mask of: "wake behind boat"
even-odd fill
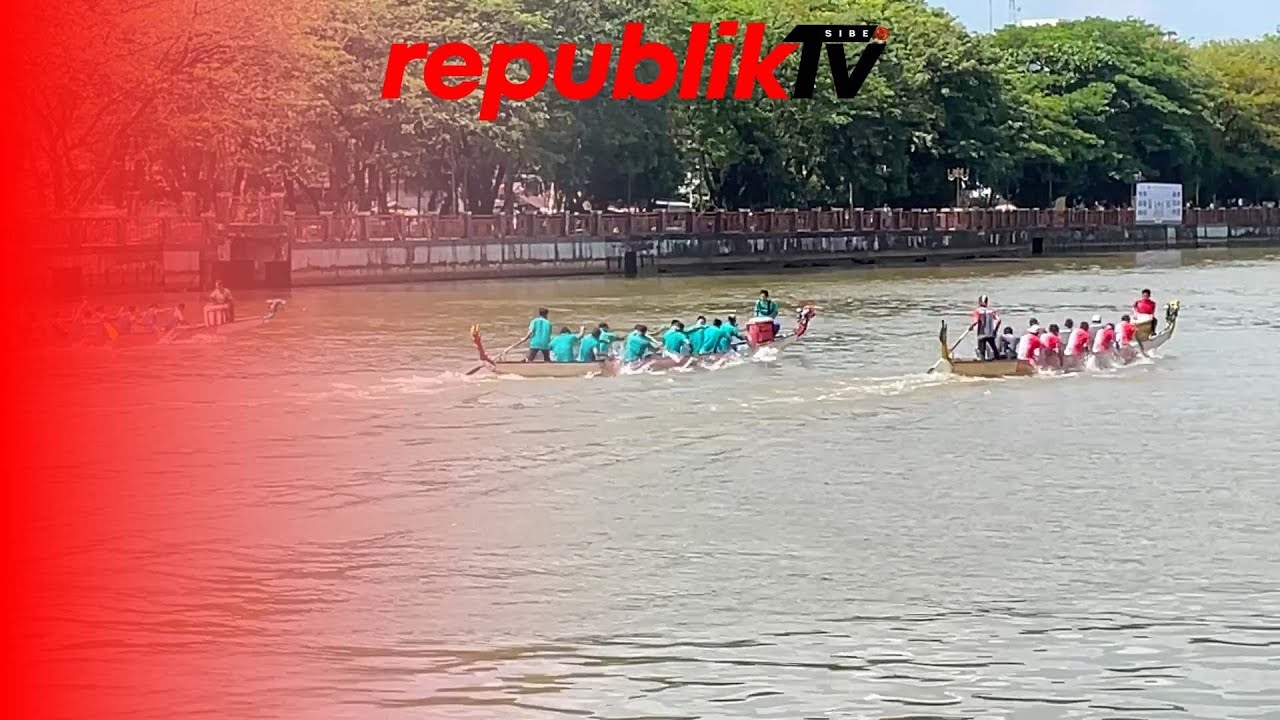
[[[941,363],[949,365],[953,374],[966,377],[987,378],[1030,376],[1045,372],[1058,373],[1070,373],[1082,371],[1090,367],[1102,368],[1128,365],[1168,342],[1174,334],[1180,309],[1179,301],[1167,303],[1164,327],[1157,333],[1153,332],[1156,321],[1154,316],[1139,317],[1135,325],[1135,338],[1127,343],[1117,343],[1110,352],[1091,352],[1075,355],[1048,354],[1043,362],[1037,363],[1024,359],[964,359],[953,357],[954,347],[948,346],[947,323],[943,320],[939,336]]]
[[[790,347],[806,334],[810,322],[817,312],[813,305],[806,305],[797,311],[796,325],[791,333],[773,337],[773,319],[766,317],[753,318],[748,325],[748,333],[742,346],[747,352],[732,349],[728,352],[684,355],[664,353],[629,362],[618,356],[610,356],[603,360],[571,362],[541,362],[525,360],[505,360],[504,356],[511,348],[499,353],[498,358],[491,358],[485,350],[478,325],[472,325],[471,336],[482,365],[496,374],[532,378],[556,378],[614,376],[625,373],[654,372],[676,369],[709,368],[726,361],[758,357],[763,350],[774,356]],[[611,332],[609,342],[626,342],[626,337]]]

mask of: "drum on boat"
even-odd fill
[[[765,317],[756,317],[748,321],[748,340],[752,346],[757,346],[767,342],[771,342],[774,338],[774,322],[773,318]]]

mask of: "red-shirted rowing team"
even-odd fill
[[[1149,289],[1143,289],[1140,297],[1133,305],[1133,316],[1126,314],[1121,316],[1119,324],[1103,322],[1101,316],[1095,314],[1089,322],[1081,322],[1077,328],[1072,319],[1066,319],[1062,328],[1054,323],[1043,329],[1037,319],[1032,318],[1026,330],[1019,338],[1013,328],[1007,326],[1000,332],[1002,321],[1001,315],[989,306],[989,299],[986,295],[979,297],[979,306],[972,314],[971,331],[977,332],[977,355],[980,360],[1017,359],[1027,361],[1041,367],[1061,367],[1070,361],[1066,358],[1080,358],[1090,355],[1108,355],[1129,348],[1138,338],[1138,324],[1150,324],[1149,334],[1154,334],[1156,326],[1156,304]]]

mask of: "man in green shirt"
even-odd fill
[[[684,331],[684,323],[677,321],[668,329],[663,338],[664,349],[670,354],[676,356],[683,356],[691,346],[689,338]]]
[[[754,307],[754,317],[767,317],[773,320],[774,337],[778,335],[780,328],[777,318],[779,311],[779,307],[777,303],[771,300],[767,290],[760,291],[760,299],[757,300]]]
[[[528,341],[530,349],[525,361],[534,361],[540,354],[546,362],[551,362],[550,351],[553,329],[552,323],[549,319],[549,310],[545,308],[540,308],[537,316],[530,323],[528,332],[520,342]]]
[[[550,341],[550,352],[553,362],[573,362],[575,358],[574,345],[583,337],[585,328],[580,328],[579,333],[575,334],[567,327],[562,327],[561,333]]]
[[[601,353],[607,353],[607,347],[601,339],[601,330],[598,328],[591,333],[582,338],[577,355],[577,362],[595,362],[603,358]]]
[[[634,362],[640,360],[651,351],[659,346],[647,334],[647,326],[639,323],[627,338],[624,344],[624,350],[623,361],[628,362]]]

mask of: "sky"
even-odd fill
[[[1182,39],[1197,41],[1258,37],[1269,32],[1274,33],[1280,25],[1280,0],[1014,0],[1020,8],[1018,19],[1077,19],[1090,16],[1099,16],[1120,19],[1131,16],[1143,19],[1178,33]],[[927,0],[933,5],[942,7],[959,18],[970,30],[983,32],[989,30],[989,7],[997,28],[1009,20],[1009,0]]]

